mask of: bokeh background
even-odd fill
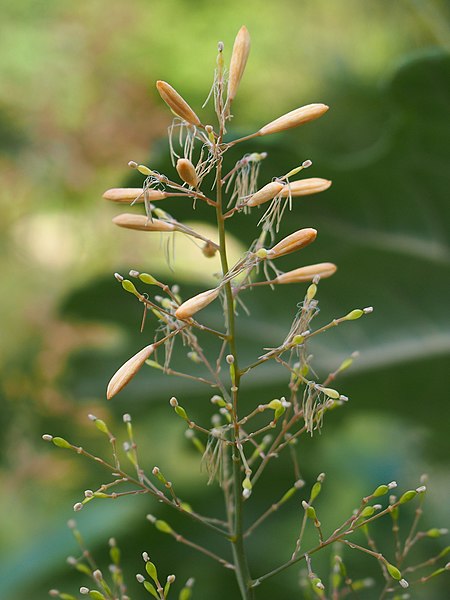
[[[218,39],[224,41],[228,58],[235,34],[244,22],[252,35],[252,51],[235,106],[231,132],[244,135],[293,107],[312,102],[327,102],[333,109],[316,124],[246,146],[243,151],[268,151],[262,183],[309,158],[314,162],[307,175],[334,179],[331,191],[299,201],[279,235],[301,226],[317,226],[319,239],[305,254],[305,262],[332,260],[340,266],[337,276],[320,284],[321,323],[361,306],[374,305],[373,315],[326,334],[315,347],[317,371],[323,376],[356,349],[360,357],[338,386],[352,400],[345,408],[330,415],[320,436],[303,440],[298,447],[302,474],[311,484],[322,470],[328,479],[317,507],[327,530],[333,529],[361,497],[380,483],[397,479],[402,489],[415,488],[422,473],[428,473],[430,488],[423,528],[448,525],[448,372],[450,348],[449,288],[450,88],[450,7],[445,0],[242,1],[132,0],[127,1],[3,0],[0,27],[1,328],[0,580],[3,600],[44,599],[50,586],[73,592],[86,581],[72,573],[64,560],[77,549],[65,525],[84,489],[97,487],[106,477],[99,467],[43,443],[42,433],[62,435],[108,458],[108,445],[86,417],[89,412],[106,419],[121,440],[124,436],[121,414],[131,412],[145,467],[158,464],[177,485],[178,494],[209,514],[221,509],[219,491],[206,487],[195,450],[183,436],[184,427],[167,408],[167,400],[174,392],[194,416],[208,421],[212,413],[204,389],[146,370],[112,403],[106,404],[104,388],[114,369],[151,339],[153,322],[139,335],[140,309],[112,278],[113,271],[144,270],[181,285],[186,296],[206,288],[212,267],[196,248],[179,240],[173,271],[158,257],[160,246],[146,236],[113,229],[111,218],[118,210],[100,199],[105,188],[140,183],[125,167],[130,158],[171,173],[164,138],[171,118],[155,91],[154,80],[168,79],[198,111],[210,88]],[[114,535],[123,549],[132,598],[141,596],[133,575],[142,569],[140,553],[147,549],[163,573],[196,578],[196,599],[238,597],[230,575],[151,528],[143,517],[148,511],[167,519],[188,536],[211,547],[209,536],[172,516],[146,497],[91,503],[76,519],[99,563],[107,568],[107,539]],[[288,286],[282,290],[248,294],[252,317],[241,316],[240,350],[249,358],[283,339],[304,287]],[[250,541],[252,572],[260,575],[290,556],[300,513],[297,498]],[[291,486],[293,475],[289,462],[275,461],[252,500],[257,515]],[[286,386],[281,371],[268,365],[245,388],[247,406],[281,395]],[[303,597],[298,586],[299,569],[292,569],[258,590],[258,598]],[[257,216],[247,219],[240,215],[231,226],[236,253],[247,247]],[[211,221],[209,213],[172,202],[166,208],[181,220]],[[352,554],[350,572],[354,578],[378,573],[370,557]],[[411,597],[444,599],[448,590],[443,577],[425,592],[419,587]],[[381,548],[391,557],[393,549],[388,523],[377,532]],[[434,555],[448,543],[439,539],[416,554],[417,561]],[[313,565],[325,577],[330,556],[326,555]],[[205,311],[205,321],[216,323],[214,310]],[[299,263],[289,257],[282,266],[287,270]],[[405,511],[402,534],[413,511]]]

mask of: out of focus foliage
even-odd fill
[[[450,108],[449,9],[445,1],[341,2],[191,2],[181,0],[73,3],[66,0],[4,0],[0,25],[0,128],[2,323],[1,367],[2,404],[0,473],[2,525],[2,599],[46,598],[46,590],[55,584],[76,589],[80,581],[70,583],[64,559],[75,550],[64,524],[84,489],[99,481],[102,473],[80,460],[44,446],[39,435],[48,431],[100,452],[103,445],[85,417],[89,411],[119,424],[122,412],[132,412],[149,465],[163,464],[179,484],[178,494],[192,498],[199,507],[220,501],[214,490],[205,490],[195,457],[164,403],[179,383],[146,371],[112,406],[106,406],[104,387],[115,367],[142,346],[139,309],[108,274],[131,268],[153,270],[171,282],[182,273],[183,293],[202,290],[209,265],[190,248],[179,251],[173,274],[154,255],[151,240],[112,229],[110,218],[116,212],[99,199],[103,189],[127,182],[126,162],[131,158],[170,170],[162,138],[171,119],[155,95],[153,82],[160,77],[173,83],[196,108],[201,106],[211,85],[216,43],[221,38],[229,50],[238,27],[245,22],[252,36],[253,49],[234,110],[233,128],[243,133],[300,104],[322,100],[333,107],[322,123],[247,149],[268,151],[262,182],[311,157],[311,175],[334,179],[332,191],[296,203],[290,225],[316,226],[320,236],[305,261],[332,260],[340,266],[337,276],[319,286],[323,321],[358,306],[375,305],[374,315],[346,329],[329,333],[315,352],[323,373],[355,349],[362,353],[358,363],[340,384],[352,403],[328,422],[320,439],[307,440],[301,453],[304,476],[313,478],[321,471],[328,472],[328,503],[324,491],[323,522],[332,525],[378,482],[397,478],[406,487],[413,486],[424,469],[430,473],[429,526],[444,526],[447,440],[446,376],[450,347],[450,324],[448,315]],[[132,499],[113,506],[89,506],[78,519],[94,548],[103,546],[110,535],[118,537],[129,559],[132,580],[142,550],[151,551],[166,571],[197,578],[200,599],[224,589],[224,575],[202,560],[186,561],[184,549],[142,527],[143,514],[156,507]],[[275,292],[263,291],[257,306],[249,293],[252,320],[243,316],[241,348],[250,353],[281,339],[303,291],[291,287]],[[278,517],[270,534],[280,545],[253,547],[258,572],[276,564],[286,535],[299,519],[292,508]],[[265,393],[280,395],[279,371],[268,368],[264,380],[254,381],[248,391],[249,405]],[[267,586],[268,597],[292,594],[298,584],[296,572]],[[289,485],[292,475],[282,463],[272,470],[268,490]],[[183,383],[187,402],[200,415],[207,398]],[[237,248],[248,240],[243,216],[237,216],[233,231]],[[189,209],[172,202],[167,209],[181,219],[193,219]],[[354,568],[364,574],[372,568],[370,561]],[[208,218],[201,209],[194,218]],[[189,266],[181,259],[189,251]]]

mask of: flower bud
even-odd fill
[[[242,26],[235,39],[230,64],[229,71],[227,99],[230,104],[234,99],[247,62],[250,50],[250,36],[246,27]]]
[[[150,201],[157,201],[166,198],[167,194],[161,190],[148,190],[144,192],[142,188],[114,188],[104,191],[103,198],[114,202],[125,203],[142,203],[146,199]]]
[[[275,182],[271,182],[262,187],[262,188],[253,194],[245,203],[246,207],[247,206],[253,207],[262,204],[271,200],[284,189],[283,183]]]
[[[191,317],[196,313],[208,305],[214,300],[216,299],[219,293],[219,287],[214,289],[205,291],[189,299],[180,305],[175,312],[176,318],[182,320],[187,319]]]
[[[309,179],[298,180],[285,185],[280,192],[280,197],[286,197],[290,196],[295,197],[315,194],[327,190],[331,186],[332,181],[320,178],[307,178]]]
[[[145,347],[126,362],[119,369],[112,377],[107,387],[107,391],[106,395],[108,400],[115,396],[119,392],[129,383],[153,352],[154,348],[152,344]]]
[[[181,179],[185,182],[192,187],[197,187],[198,183],[198,177],[194,166],[191,161],[185,158],[181,158],[177,160],[176,169]]]
[[[258,135],[265,135],[280,132],[303,124],[318,118],[324,114],[329,108],[327,105],[318,103],[316,104],[310,104],[293,110],[287,113],[264,126],[258,131]]]
[[[271,259],[280,257],[300,249],[310,244],[316,239],[317,231],[312,228],[304,228],[293,233],[283,239],[279,242],[271,249],[267,251],[267,257]]]
[[[196,126],[200,125],[200,120],[193,110],[183,98],[176,91],[173,87],[166,82],[162,81],[157,81],[156,86],[161,97],[173,112],[178,116],[189,123]]]
[[[304,266],[282,274],[278,276],[274,281],[279,284],[297,283],[311,281],[318,275],[320,279],[332,276],[336,272],[337,268],[335,264],[326,262],[312,265]]]
[[[154,219],[148,218],[146,215],[127,213],[118,215],[112,219],[113,223],[121,227],[129,229],[145,231],[158,231],[162,232],[173,231],[176,229],[174,224],[158,219]]]

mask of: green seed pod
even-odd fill
[[[410,501],[417,496],[417,492],[414,490],[408,490],[410,491],[406,491],[400,498],[398,502],[400,503],[398,504],[403,504],[408,502]]]
[[[185,421],[189,421],[189,419],[185,410],[180,406],[178,405],[174,407],[174,409],[177,415],[184,419]]]
[[[338,391],[331,388],[325,388],[321,387],[320,390],[321,391],[327,396],[333,399],[339,399],[340,395],[340,394]]]
[[[143,584],[144,588],[152,595],[158,600],[160,600],[160,597],[151,583],[147,581],[144,581]]]
[[[278,503],[279,505],[283,504],[287,501],[294,495],[297,490],[294,486],[287,490]]]
[[[366,518],[372,516],[375,512],[375,508],[372,506],[368,506],[364,508],[360,515],[362,518]]]
[[[106,597],[100,592],[96,590],[90,590],[89,592],[89,596],[95,600],[106,600]]]
[[[350,312],[344,317],[343,316],[343,320],[347,320],[347,321],[351,320],[355,320],[360,318],[364,313],[364,311],[360,309],[355,309]]]
[[[310,496],[309,503],[311,503],[317,498],[321,491],[322,486],[320,482],[316,481],[312,488]]]
[[[86,575],[90,576],[92,575],[92,571],[86,564],[82,563],[78,563],[74,565],[74,566],[76,570]]]
[[[139,279],[144,283],[150,285],[154,285],[158,283],[158,282],[154,277],[147,273],[140,273],[138,276]]]
[[[155,528],[164,533],[170,534],[174,531],[173,530],[170,525],[166,522],[162,520],[156,520],[155,523]]]
[[[109,435],[109,431],[106,424],[103,420],[99,419],[95,419],[94,423],[98,430],[105,434]]]
[[[158,579],[157,569],[156,568],[155,564],[148,560],[145,564],[145,568],[148,574],[155,583],[157,583]]]
[[[55,446],[62,448],[71,449],[72,447],[70,443],[66,440],[64,438],[58,437],[53,437],[51,441],[52,441]]]
[[[113,564],[118,565],[120,564],[120,558],[121,556],[120,549],[116,546],[115,545],[110,548],[110,557]]]
[[[400,580],[402,577],[401,573],[399,569],[393,565],[385,561],[385,564],[388,572],[391,577],[396,580]]]
[[[376,497],[382,496],[388,493],[389,489],[388,485],[383,484],[383,485],[378,486],[375,490],[371,495],[371,496]]]
[[[124,279],[121,283],[122,286],[124,290],[135,295],[135,296],[139,297],[139,294],[136,288],[133,283],[129,280],[128,279]]]

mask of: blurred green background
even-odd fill
[[[403,490],[416,486],[423,471],[430,476],[424,528],[448,525],[448,371],[450,348],[449,286],[450,90],[450,8],[446,0],[325,0],[264,2],[156,0],[115,1],[3,0],[0,28],[0,153],[1,235],[1,352],[0,572],[2,600],[44,599],[50,586],[73,592],[86,581],[72,574],[64,559],[77,550],[65,524],[84,489],[98,487],[105,474],[95,465],[44,444],[42,433],[61,435],[107,457],[110,449],[86,417],[89,412],[103,417],[123,439],[122,412],[132,413],[145,467],[158,464],[176,485],[178,494],[209,514],[222,510],[216,487],[205,488],[196,453],[183,436],[183,426],[167,408],[167,400],[174,392],[194,416],[208,422],[211,411],[204,389],[144,371],[113,403],[106,405],[104,388],[115,368],[151,339],[153,322],[139,335],[140,308],[123,292],[110,274],[135,268],[181,283],[185,296],[205,289],[212,266],[192,246],[179,246],[173,273],[156,255],[160,247],[144,235],[114,230],[109,220],[119,211],[100,199],[105,188],[141,183],[125,166],[131,158],[172,174],[163,139],[171,118],[153,88],[155,79],[169,80],[198,111],[211,86],[217,40],[224,40],[227,58],[239,26],[246,24],[252,37],[252,51],[234,108],[233,134],[245,134],[302,103],[326,102],[331,112],[313,125],[246,146],[242,151],[268,151],[262,183],[309,158],[314,162],[307,175],[333,179],[331,191],[298,201],[280,235],[306,225],[320,230],[316,244],[305,252],[305,262],[331,260],[339,265],[338,275],[320,285],[321,324],[356,307],[374,305],[374,315],[326,334],[315,347],[317,370],[322,377],[356,349],[361,356],[338,386],[352,401],[328,417],[321,435],[300,442],[298,449],[302,474],[310,484],[321,471],[328,473],[325,489],[318,505],[322,521],[330,532],[375,485],[397,478]],[[133,574],[142,570],[140,552],[147,550],[165,574],[197,578],[195,599],[238,597],[231,575],[153,530],[143,518],[147,511],[166,518],[188,537],[212,547],[208,534],[178,520],[147,498],[92,503],[76,518],[91,548],[106,566],[108,537],[115,535],[124,551],[132,598],[140,597]],[[248,302],[253,316],[240,315],[242,353],[248,358],[283,340],[304,287],[287,285],[284,290],[251,292]],[[297,498],[250,541],[252,573],[261,575],[289,557],[300,516]],[[292,467],[282,459],[275,461],[251,501],[258,515],[292,484]],[[245,385],[248,407],[286,392],[282,371],[269,365]],[[300,597],[297,568],[293,568],[258,590],[258,598]],[[252,239],[258,212],[250,217],[238,216],[231,225],[237,252]],[[378,574],[375,562],[353,553],[351,576]],[[445,580],[439,578],[431,588],[412,591],[413,598],[446,598]],[[166,209],[180,220],[193,220],[191,209],[172,200]],[[382,548],[391,557],[393,550],[388,524],[377,533]],[[446,543],[436,540],[416,560],[436,554]],[[327,571],[328,554],[313,565],[323,576]],[[194,220],[211,220],[211,214],[199,207]],[[295,268],[298,258],[288,257],[281,268]],[[207,310],[204,322],[215,323],[218,316]]]

